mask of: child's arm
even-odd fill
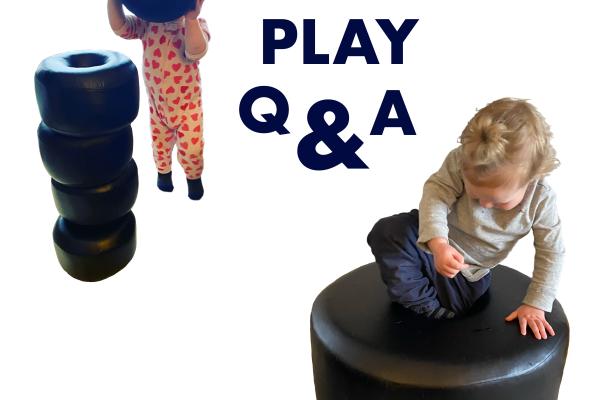
[[[143,20],[135,16],[126,16],[124,13],[121,0],[108,0],[107,7],[109,22],[112,30],[119,36],[125,39],[140,39],[143,35],[145,30],[146,24]]]
[[[185,27],[186,31],[185,36],[185,53],[187,58],[193,61],[196,61],[200,59],[206,54],[208,46],[208,35],[206,25],[203,21],[199,21],[198,19],[204,0],[197,0],[195,9],[188,12],[185,16]]]
[[[116,32],[120,30],[126,22],[126,18],[122,8],[122,4],[121,0],[108,0],[107,7],[109,22],[112,30]]]
[[[460,169],[460,147],[450,152],[439,170],[430,177],[424,184],[423,193],[419,208],[419,235],[418,244],[421,248],[429,250],[434,256],[436,270],[441,274],[452,279],[459,271],[465,267],[463,256],[448,243],[448,225],[447,218],[452,206],[462,194],[464,189]]]
[[[549,188],[544,188],[544,197],[538,205],[535,215],[532,229],[534,238],[535,256],[533,276],[522,305],[507,317],[507,322],[518,318],[521,334],[525,335],[528,325],[537,339],[547,338],[546,329],[553,337],[554,331],[545,318],[545,311],[550,313],[554,301],[565,250],[562,239],[561,230],[561,223],[557,210],[555,193]]]

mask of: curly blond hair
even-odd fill
[[[462,145],[462,162],[465,173],[480,179],[492,173],[500,167],[511,166],[517,167],[520,173],[519,179],[524,183],[536,178],[547,175],[559,165],[555,150],[550,143],[552,133],[544,118],[535,107],[525,100],[513,98],[502,98],[491,103],[476,113],[466,126],[458,140]]]

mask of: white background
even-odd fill
[[[599,61],[597,53],[598,26],[592,1],[311,1],[206,1],[203,12],[213,33],[209,51],[201,63],[205,112],[205,197],[199,202],[188,201],[182,171],[174,164],[175,192],[168,194],[157,191],[148,132],[146,98],[143,90],[139,117],[133,125],[135,136],[134,156],[140,169],[140,191],[134,210],[138,223],[138,249],[132,262],[114,277],[98,283],[80,283],[63,272],[55,257],[51,233],[57,214],[52,201],[49,179],[38,154],[36,130],[39,119],[33,88],[34,71],[42,58],[64,51],[80,49],[113,49],[129,55],[139,66],[142,43],[115,37],[108,26],[104,1],[57,0],[16,2],[3,4],[1,81],[2,145],[1,167],[0,346],[0,399],[60,398],[65,399],[314,399],[309,337],[309,318],[312,302],[320,291],[339,276],[373,259],[364,238],[377,218],[417,207],[423,181],[436,170],[474,112],[496,98],[508,96],[529,98],[547,118],[555,133],[555,143],[562,165],[550,178],[558,195],[568,254],[558,295],[571,323],[571,341],[560,399],[574,399],[595,392],[599,352],[596,336],[598,267],[595,255],[598,220],[597,190]],[[365,19],[381,65],[366,65],[363,59],[352,59],[345,65],[302,65],[302,39],[291,49],[276,53],[276,65],[262,65],[262,18],[289,18],[301,29],[302,19],[316,18],[316,49],[333,57],[349,18]],[[359,171],[339,167],[318,173],[302,166],[295,153],[299,140],[310,131],[305,116],[311,104],[326,97],[343,102],[350,111],[350,124],[343,138],[354,132],[366,142],[358,153],[371,169]],[[290,104],[289,135],[251,133],[242,125],[238,113],[239,100],[250,87],[267,84],[284,92]],[[418,135],[405,137],[397,127],[376,138],[368,135],[385,90],[401,90]],[[387,17],[398,27],[406,17],[420,19],[404,45],[404,65],[390,65],[390,44],[374,19]],[[505,263],[530,275],[533,255],[530,236],[521,242]]]

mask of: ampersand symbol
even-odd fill
[[[313,132],[309,133],[299,142],[297,151],[299,159],[304,166],[313,170],[324,170],[332,168],[342,163],[349,169],[364,169],[368,167],[355,152],[364,144],[361,139],[353,134],[346,142],[337,135],[347,127],[349,120],[349,113],[344,105],[334,100],[325,99],[315,103],[309,110],[307,116],[308,123]],[[316,151],[316,147],[321,141],[332,151],[328,154],[322,155]],[[334,113],[334,121],[329,125],[325,119],[326,112]]]

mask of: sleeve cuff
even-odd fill
[[[201,59],[207,52],[208,48],[208,46],[206,46],[203,52],[194,54],[195,53],[190,53],[186,48],[185,53],[185,55],[188,60],[193,61],[197,61]]]
[[[448,228],[440,227],[436,227],[434,226],[420,232],[417,242],[417,246],[422,250],[428,253],[431,253],[427,245],[427,242],[432,239],[437,237],[448,238]]]
[[[117,36],[124,37],[126,36],[128,29],[128,23],[126,22],[122,24],[122,25],[119,29],[115,30],[116,29],[112,29],[113,33],[117,35]]]
[[[135,39],[140,38],[139,26],[137,25],[141,23],[141,21],[139,18],[129,15],[125,16],[125,21],[119,29],[112,31],[118,36],[124,39]]]
[[[523,303],[543,310],[546,312],[551,312],[554,300],[554,296],[552,296],[542,293],[538,292],[528,291],[528,292],[522,302]]]

